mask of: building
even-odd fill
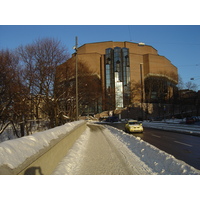
[[[166,101],[173,97],[173,91],[178,81],[178,74],[177,69],[166,57],[159,55],[156,49],[143,43],[123,42],[118,42],[108,41],[106,42],[89,43],[83,45],[78,48],[77,53],[79,62],[84,62],[92,70],[97,74],[101,81],[102,89],[102,110],[113,110],[127,107],[134,103],[142,103],[155,101],[155,99],[161,98],[161,92],[164,100]],[[160,85],[162,81],[163,90],[158,90],[158,78]],[[74,60],[75,54],[69,60]]]

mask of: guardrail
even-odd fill
[[[85,130],[87,125],[85,121],[80,121],[66,124],[62,126],[42,132],[33,134],[33,135],[17,139],[4,142],[0,144],[0,174],[13,175],[46,175],[50,175],[54,170],[58,164],[64,157],[75,142]]]

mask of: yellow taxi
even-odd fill
[[[125,126],[125,131],[129,133],[138,132],[143,133],[143,128],[142,123],[138,122],[140,121],[134,120],[129,120]]]

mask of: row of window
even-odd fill
[[[107,100],[111,101],[111,98],[115,103],[115,107],[123,107],[129,104],[130,94],[130,86],[129,88],[130,82],[130,76],[129,55],[129,50],[130,49],[126,48],[115,47],[114,49],[110,48],[106,49],[105,62],[106,62],[105,67],[106,92]],[[119,86],[119,84],[121,89],[119,90],[118,91]]]

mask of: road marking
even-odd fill
[[[187,146],[192,147],[192,145],[191,145],[177,141],[173,141],[176,143],[177,143]]]
[[[154,134],[150,134],[155,137],[161,138],[162,137]]]

